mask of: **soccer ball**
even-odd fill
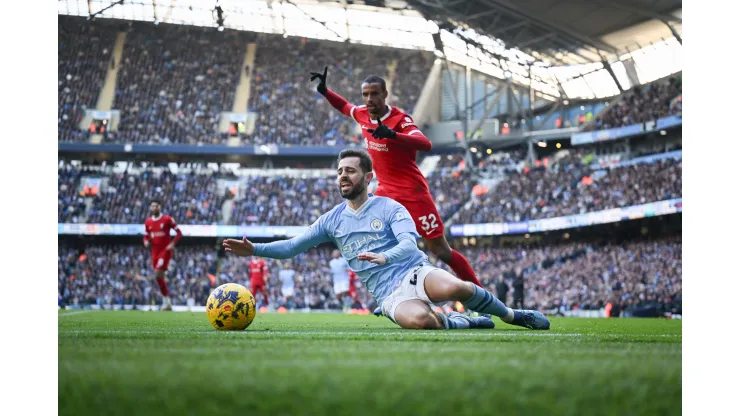
[[[255,299],[252,293],[245,287],[241,285],[233,283],[227,283],[216,288],[209,297],[206,306],[206,311],[208,319],[215,329],[222,330],[245,330],[252,322],[256,314],[256,310]]]

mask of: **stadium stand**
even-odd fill
[[[569,215],[677,198],[682,195],[682,161],[670,158],[652,163],[643,163],[594,171],[589,167],[576,164],[559,164],[550,169],[541,168],[527,169],[509,176],[496,187],[483,195],[475,197],[470,207],[461,212],[457,223],[512,222]]]
[[[94,109],[108,68],[112,63],[112,50],[116,35],[115,26],[103,24],[83,24],[84,18],[59,17],[58,22],[58,141],[71,142],[85,141],[89,139],[89,131],[78,128],[86,109]]]
[[[244,36],[234,31],[217,32],[203,28],[175,25],[160,25],[132,24],[127,34],[116,91],[115,107],[122,111],[121,120],[118,131],[107,136],[110,142],[121,141],[132,143],[163,144],[171,143],[208,144],[220,143],[217,132],[220,112],[231,110],[246,48]]]
[[[82,252],[71,244],[60,243],[58,254],[58,288],[66,303],[78,305],[147,305],[159,302],[159,293],[151,275],[151,262],[149,252],[141,245],[115,244],[111,245],[95,244],[87,246]],[[227,282],[236,282],[250,287],[247,264],[249,259],[221,255],[214,245],[199,244],[178,246],[167,276],[174,304],[186,305],[189,299],[196,304],[203,304],[214,287]],[[290,309],[342,309],[334,295],[329,266],[331,248],[321,247],[297,256],[291,262],[296,271],[295,282],[296,297],[289,301],[282,296],[277,278],[281,263],[272,259],[265,259],[270,270],[268,281],[270,303]],[[366,305],[371,301],[366,289],[359,287],[358,300]]]
[[[257,42],[257,52],[251,74],[251,91],[247,109],[256,115],[254,132],[240,134],[244,144],[308,145],[345,144],[356,136],[353,122],[336,111],[318,94],[309,79],[309,73],[329,66],[329,86],[352,102],[361,104],[360,84],[368,75],[378,75],[393,81],[394,104],[412,113],[434,59],[431,53],[343,43],[233,31],[216,32],[208,28],[165,24],[156,26],[139,22],[108,21],[91,25],[82,18],[59,16],[59,141],[87,142],[89,133],[78,128],[85,108],[94,108],[110,61],[116,34],[120,29],[127,32],[116,85],[114,108],[122,111],[118,130],[105,133],[105,143],[176,144],[223,144],[228,134],[218,134],[219,113],[232,110],[240,72],[250,69],[242,66],[248,42]],[[395,70],[388,64],[396,61]]]
[[[638,240],[623,244],[575,243],[539,247],[493,248],[468,248],[462,251],[472,262],[486,288],[495,293],[500,277],[513,289],[508,292],[507,304],[515,304],[514,280],[523,277],[525,307],[557,311],[601,309],[609,302],[628,313],[659,315],[665,312],[681,314],[681,245],[680,236],[655,240]],[[60,244],[58,261],[60,293],[68,304],[138,304],[143,305],[158,303],[158,290],[152,290],[149,252],[140,245],[90,245],[83,252],[66,244]],[[178,246],[168,275],[174,303],[184,305],[191,299],[196,304],[203,304],[213,287],[225,282],[236,282],[250,287],[247,271],[247,259],[220,255],[214,245]],[[341,309],[333,293],[329,265],[331,248],[321,246],[295,258],[290,262],[296,271],[296,296],[290,302],[280,294],[279,269],[288,266],[280,261],[265,258],[270,270],[268,281],[271,304],[292,309]],[[358,298],[363,305],[368,306],[373,302],[360,283]],[[438,267],[447,268],[441,261],[435,261]]]
[[[633,88],[619,99],[616,104],[611,106],[595,119],[594,123],[588,126],[585,130],[597,130],[615,128],[655,120],[662,117],[681,113],[681,100],[675,100],[681,96],[682,88],[681,76],[675,76],[663,81],[656,82],[648,85]]]

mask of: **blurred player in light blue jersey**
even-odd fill
[[[290,261],[280,265],[281,269],[278,274],[279,279],[281,283],[281,295],[285,298],[286,304],[289,304],[295,294],[295,283],[294,279],[295,275],[295,270],[293,270]]]
[[[224,241],[225,251],[241,256],[256,256],[282,259],[292,257],[322,243],[334,242],[349,265],[368,289],[381,308],[383,314],[403,328],[416,329],[445,329],[494,328],[491,314],[500,317],[504,322],[533,329],[549,329],[550,323],[544,315],[536,311],[512,310],[488,292],[469,282],[462,281],[446,271],[432,266],[424,253],[417,248],[416,241],[420,237],[408,211],[398,202],[386,197],[368,196],[367,187],[373,177],[371,160],[366,150],[346,149],[340,153],[337,177],[338,188],[345,201],[317,219],[305,233],[292,239],[264,244],[254,244],[245,238],[238,240],[231,239]],[[434,312],[430,305],[442,305],[449,301],[459,301],[467,308],[485,316],[471,317],[455,312],[447,314]]]
[[[343,311],[347,312],[350,308],[352,300],[350,296],[350,280],[349,271],[351,270],[347,260],[342,257],[339,250],[334,250],[332,253],[332,260],[330,260],[330,268],[332,276],[334,291],[338,301],[343,305]]]

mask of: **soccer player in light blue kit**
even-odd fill
[[[351,268],[365,285],[379,305],[384,315],[403,328],[414,329],[447,329],[494,328],[491,314],[500,317],[504,322],[533,329],[549,329],[550,323],[544,315],[536,311],[516,310],[507,307],[490,293],[469,282],[462,281],[449,273],[430,264],[426,255],[417,248],[416,240],[420,237],[408,211],[399,203],[386,197],[368,196],[367,186],[373,177],[371,158],[365,150],[347,149],[340,153],[337,174],[338,187],[345,201],[320,217],[309,228],[305,233],[291,239],[264,244],[252,244],[245,236],[242,240],[228,239],[223,244],[227,252],[240,256],[255,256],[283,259],[292,257],[322,243],[334,242]],[[430,305],[441,305],[449,301],[459,301],[467,308],[485,316],[471,317],[455,312],[447,314],[434,312]]]
[[[342,257],[338,249],[332,252],[332,260],[330,260],[330,268],[332,276],[334,291],[338,301],[343,304],[343,309],[345,312],[349,310],[351,305],[350,288],[350,280],[349,273],[350,267],[346,259]]]

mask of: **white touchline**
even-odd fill
[[[93,312],[90,310],[84,310],[82,311],[77,311],[66,313],[62,313],[58,314],[59,317],[75,315],[82,314],[90,312]]]

